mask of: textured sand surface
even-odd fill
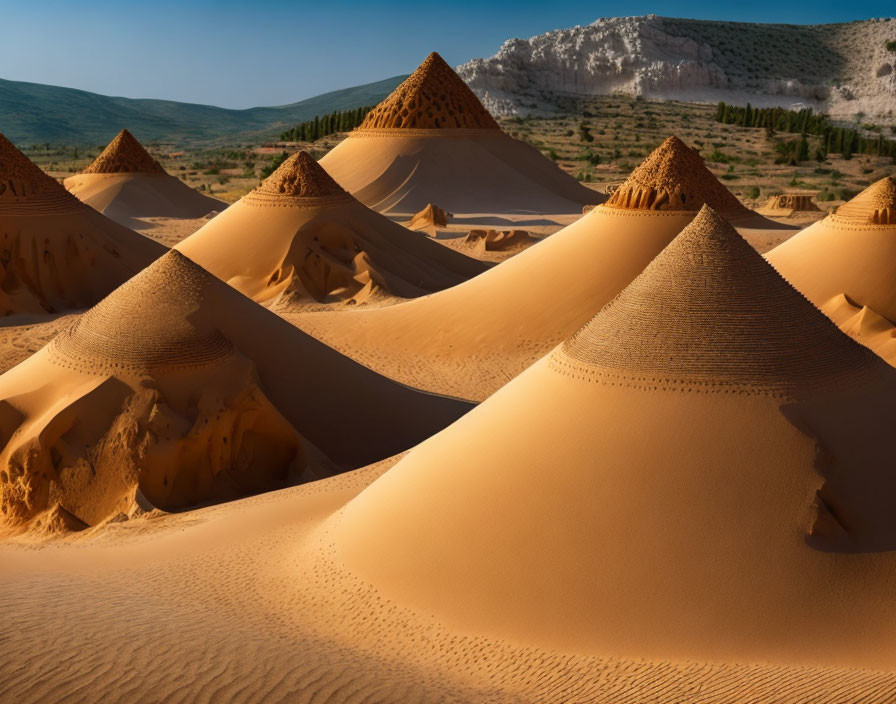
[[[892,325],[896,319],[896,177],[886,177],[873,184],[854,198],[838,208],[837,212],[813,224],[767,254],[768,261],[788,280],[846,332],[875,351],[892,364],[896,364],[893,342],[896,338],[896,328]]]
[[[108,524],[84,539],[44,544],[21,540],[0,545],[0,612],[8,648],[0,672],[15,701],[74,700],[376,702],[556,702],[885,704],[896,697],[892,644],[896,623],[890,590],[896,566],[888,551],[896,534],[891,514],[888,436],[896,409],[894,371],[845,336],[783,281],[716,215],[706,210],[630,287],[574,337],[460,421],[404,455],[357,472],[200,511]],[[683,365],[650,351],[658,334],[703,364]]]
[[[811,195],[803,194],[782,194],[770,197],[764,207],[760,208],[755,212],[773,217],[792,217],[821,211],[812,199]]]
[[[597,207],[576,222],[468,282],[436,294],[386,308],[329,314],[316,312],[289,317],[295,324],[365,365],[415,387],[478,400],[489,395],[574,332],[635,277],[694,216],[704,202],[719,208],[737,224],[770,226],[769,232],[778,232],[776,225],[746,210],[708,171],[697,153],[672,136],[646,158],[608,203]],[[762,231],[750,228],[751,238]]]
[[[125,128],[119,133],[93,163],[82,172],[65,180],[65,187],[84,203],[123,225],[140,230],[145,226],[141,218],[151,217],[196,218],[227,208],[227,203],[202,194],[167,173],[164,169]]]
[[[171,509],[257,491],[357,467],[406,449],[448,424],[469,408],[467,404],[407,389],[364,368],[310,338],[226,285],[174,250],[77,319],[42,350],[0,377],[0,504],[2,527],[11,530],[41,527],[61,510],[88,526],[149,506]]]
[[[167,251],[164,247],[112,221],[81,203],[33,163],[6,138],[0,135],[0,293],[0,315],[56,313],[90,306]]]
[[[548,214],[579,213],[583,204],[600,203],[605,198],[577,182],[532,146],[504,134],[465,84],[437,54],[432,54],[390,96],[368,114],[361,126],[320,161],[338,183],[362,202],[380,212],[411,216],[434,202],[453,213],[527,213]]]
[[[254,300],[264,304],[361,303],[382,296],[410,298],[451,287],[486,270],[486,264],[445,247],[374,212],[344,191],[307,152],[300,152],[290,157],[260,186],[181,243],[177,249]]]

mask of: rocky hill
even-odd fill
[[[471,60],[457,70],[494,114],[519,114],[552,112],[563,96],[604,95],[618,92],[651,98],[703,102],[723,101],[764,106],[803,104],[844,118],[859,113],[896,119],[896,19],[877,19],[840,24],[814,25],[760,24],[666,18],[652,15],[601,19],[589,25],[554,31],[528,39],[509,39],[492,58]]]

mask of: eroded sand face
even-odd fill
[[[74,322],[37,354],[0,377],[0,430],[3,448],[0,458],[0,505],[3,530],[16,531],[47,525],[47,511],[66,516],[70,527],[91,525],[150,506],[170,510],[317,478],[393,454],[422,440],[466,411],[469,405],[412,391],[379,376],[328,349],[249,300],[180,254],[172,251]],[[362,428],[344,422],[347,412]]]
[[[248,296],[265,305],[281,304],[289,307],[325,303],[358,304],[385,297],[411,298],[453,286],[484,271],[487,265],[412,232],[371,210],[344,191],[306,152],[300,152],[286,160],[262,185],[178,245],[177,249]]]
[[[896,179],[888,177],[877,182],[839,208],[837,212],[812,225],[767,254],[768,261],[789,281],[835,322],[843,331],[869,347],[891,364],[896,364],[895,332],[892,321],[896,321]]]

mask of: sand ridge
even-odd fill
[[[415,71],[384,100],[367,115],[358,129],[362,131],[384,128],[439,129],[461,128],[468,129],[499,129],[498,125],[471,90],[438,53],[432,52]]]
[[[93,162],[84,169],[82,173],[145,173],[166,174],[165,170],[158,161],[154,159],[131,133],[126,129],[122,129]]]

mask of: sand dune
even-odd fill
[[[62,509],[88,526],[147,505],[170,509],[261,490],[366,464],[412,446],[466,411],[469,405],[413,391],[381,377],[332,351],[233,290],[179,253],[172,251],[107,297],[35,355],[0,377],[0,480],[0,507],[5,528],[18,529],[42,523]]]
[[[477,409],[402,457],[315,483],[184,514],[107,525],[88,543],[44,547],[0,545],[0,611],[10,646],[0,668],[9,692],[23,703],[77,697],[125,701],[142,692],[160,701],[216,700],[328,702],[581,702],[733,704],[774,701],[783,704],[889,703],[896,695],[892,647],[896,625],[890,592],[896,566],[889,551],[894,537],[887,438],[893,421],[895,372],[847,337],[790,287],[715,214],[706,210],[634,283],[575,335]]]
[[[453,213],[530,213],[553,214],[581,212],[582,204],[602,202],[604,197],[578,183],[534,148],[503,133],[472,92],[437,53],[433,53],[388,98],[370,112],[360,127],[321,160],[321,164],[343,187],[368,206],[382,212],[411,216],[433,202]]]
[[[896,417],[896,372],[846,336],[791,287],[715,213],[706,208],[630,286],[575,335],[456,424],[416,448],[348,504],[328,525],[336,562],[387,601],[402,604],[455,630],[573,652],[635,657],[893,668],[896,616],[890,590],[896,571],[896,524],[890,506],[896,483],[891,470],[890,429]]]
[[[699,155],[673,136],[650,154],[608,201],[569,226],[474,279],[441,293],[378,310],[304,314],[290,320],[361,363],[418,388],[479,400],[488,396],[580,327],[627,284],[688,224],[702,205],[708,203],[738,224],[757,225],[762,219],[749,211],[708,171]]]
[[[113,222],[81,203],[31,161],[1,134],[0,137],[0,231],[3,239],[0,254],[0,315],[23,314],[44,314],[86,307],[93,304],[165,252],[164,247]]]
[[[310,155],[301,151],[285,161],[264,183],[178,245],[177,249],[254,300],[267,304],[278,302],[363,302],[379,294],[410,298],[452,286],[485,270],[487,265],[412,232],[364,206],[338,186]]]
[[[884,321],[896,322],[896,177],[887,177],[877,182],[819,222],[813,224],[767,254],[768,261],[789,281],[844,329],[896,365],[890,342],[896,330],[886,333],[881,330]],[[878,319],[873,335],[866,324],[855,320],[855,314],[863,309]]]
[[[164,169],[127,130],[123,129],[97,158],[83,172],[65,180],[65,187],[82,201],[108,217],[126,226],[139,228],[143,217],[198,218],[227,207],[227,203],[201,194],[167,173]]]

